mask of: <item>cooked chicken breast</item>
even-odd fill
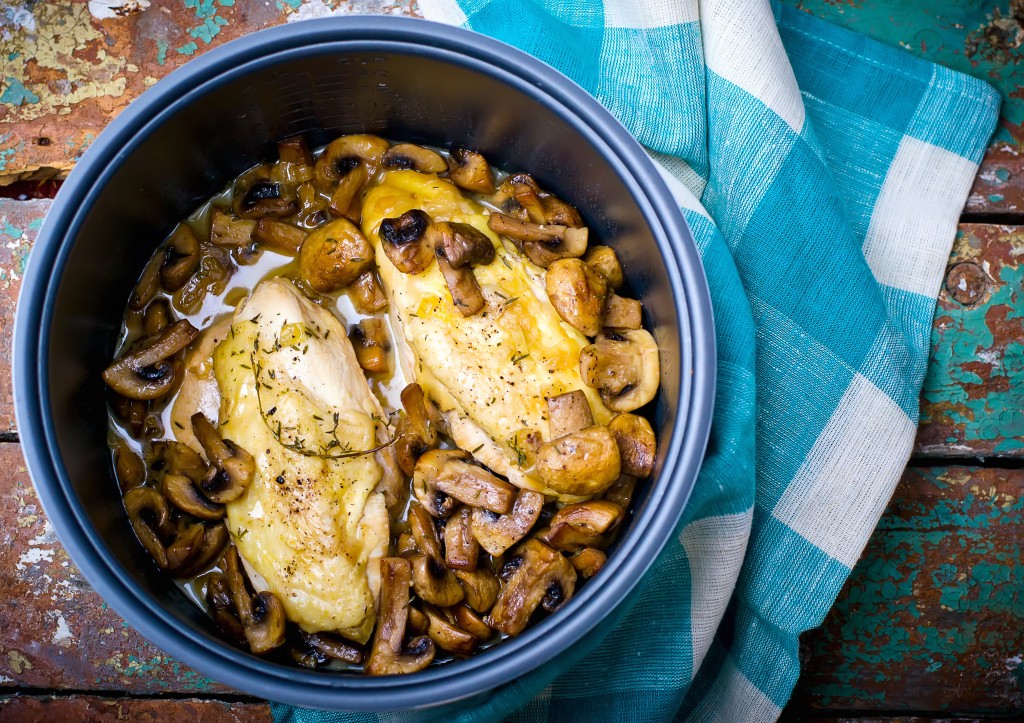
[[[374,603],[379,579],[375,561],[387,552],[390,519],[380,483],[388,478],[377,454],[350,454],[375,448],[385,431],[382,412],[358,364],[342,323],[331,313],[305,299],[290,281],[277,278],[260,283],[234,315],[229,333],[213,352],[213,366],[222,400],[220,410],[220,433],[249,451],[256,460],[256,476],[241,499],[227,505],[227,524],[242,557],[283,603],[288,617],[308,632],[335,631],[361,643],[369,638],[375,619]]]
[[[454,441],[496,472],[518,485],[558,496],[543,485],[532,469],[537,446],[550,438],[545,397],[580,389],[587,394],[597,424],[607,424],[612,415],[595,392],[581,380],[579,356],[588,339],[560,319],[545,291],[544,271],[513,247],[506,247],[487,227],[487,209],[466,197],[450,181],[414,171],[386,172],[381,184],[367,191],[362,211],[362,229],[375,247],[378,269],[390,298],[390,313],[407,379],[417,381],[446,415]],[[435,221],[452,221],[470,224],[488,236],[497,248],[494,262],[472,268],[486,300],[485,310],[465,318],[455,306],[437,263],[417,275],[400,272],[384,252],[378,232],[382,219],[397,217],[411,209],[422,209]]]

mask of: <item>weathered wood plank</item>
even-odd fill
[[[908,469],[870,542],[822,627],[803,637],[803,673],[787,712],[793,715],[821,713],[830,710],[871,715],[871,711],[948,714],[963,712],[1024,716],[1024,564],[1020,551],[1024,534],[1024,470],[952,468]]]
[[[182,723],[268,723],[272,720],[268,704],[262,703],[242,703],[203,699],[132,698],[108,698],[80,695],[66,696],[16,696],[0,697],[0,719],[12,723],[48,723],[70,721],[81,723],[104,723],[108,721],[172,721]]]
[[[42,511],[26,471],[18,444],[0,444],[0,535],[0,671],[0,692],[19,687],[53,690],[89,690],[146,693],[176,692],[185,694],[230,692],[234,690],[212,682],[166,655],[142,638],[99,598],[68,557]]]
[[[155,0],[149,2],[124,2],[121,16],[98,18],[93,12],[109,3],[88,3],[84,0],[49,0],[42,2],[17,2],[0,14],[0,36],[3,40],[3,53],[0,59],[0,185],[22,179],[63,178],[100,131],[131,101],[159,79],[201,52],[257,30],[295,20],[332,14],[372,13],[417,14],[415,0],[280,0],[273,2],[236,2],[232,0]]]
[[[921,456],[1024,456],[1024,266],[1024,227],[962,224],[947,269],[947,276],[940,295],[933,324],[930,362],[921,397],[921,418],[915,452]]]

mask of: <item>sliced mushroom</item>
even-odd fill
[[[416,672],[427,667],[434,658],[436,649],[429,637],[422,636],[411,640],[405,645],[405,631],[409,615],[409,589],[412,572],[410,562],[402,558],[383,558],[381,562],[381,586],[378,609],[378,620],[372,648],[365,667],[365,672],[370,675],[406,674]]]
[[[298,253],[307,235],[307,231],[293,224],[272,218],[261,218],[256,224],[252,235],[252,239],[279,253],[291,255]]]
[[[178,376],[173,364],[168,362],[169,358],[183,349],[194,340],[198,332],[187,319],[183,319],[169,326],[155,336],[146,339],[139,348],[119,358],[102,373],[106,384],[117,393],[129,399],[148,400],[163,396],[173,388]]]
[[[409,614],[408,627],[411,632],[417,635],[425,635],[429,626],[429,620],[426,615],[417,608],[409,606]]]
[[[253,653],[257,655],[262,655],[283,644],[285,639],[286,616],[284,607],[279,598],[271,592],[264,591],[257,594],[252,601],[253,620],[251,624],[245,627],[245,636]]]
[[[211,214],[210,241],[213,245],[228,248],[247,248],[252,242],[252,236],[256,226],[256,220],[240,218],[232,213],[228,213],[219,209],[214,209]]]
[[[358,363],[363,370],[374,373],[390,373],[391,369],[390,359],[391,343],[385,321],[381,318],[370,318],[362,320],[353,327],[349,335]]]
[[[131,399],[112,393],[110,404],[115,417],[123,423],[130,431],[133,438],[139,438],[143,436],[148,412],[148,402],[141,400]]]
[[[244,628],[235,614],[230,590],[225,575],[218,572],[210,575],[207,582],[206,600],[213,619],[221,630],[233,641],[240,644],[245,641]]]
[[[412,537],[419,551],[430,558],[434,562],[441,565],[445,562],[433,517],[419,504],[412,504],[409,509],[408,520]]]
[[[471,268],[467,266],[454,270],[443,255],[437,255],[438,265],[447,284],[454,305],[464,317],[472,316],[481,311],[486,304],[482,291]]]
[[[331,194],[328,210],[333,217],[346,217],[354,222],[358,222],[358,215],[350,212],[359,194],[368,179],[368,173],[364,164],[358,163],[339,179],[336,186]]]
[[[182,577],[179,570],[186,565],[199,550],[203,539],[204,527],[201,523],[193,523],[180,529],[174,540],[166,548],[168,564],[168,570],[176,577]]]
[[[282,164],[286,164],[294,166],[313,166],[313,161],[312,156],[308,148],[304,139],[301,135],[294,135],[277,143],[278,155],[279,160]]]
[[[200,411],[190,417],[195,436],[204,449],[211,466],[201,483],[201,489],[210,501],[222,504],[234,501],[240,497],[251,482],[255,473],[255,461],[249,453],[230,440],[222,439],[216,429]]]
[[[585,227],[577,228],[554,224],[536,224],[523,221],[502,213],[492,213],[488,218],[488,226],[494,232],[508,237],[514,240],[531,261],[539,266],[546,268],[559,259],[582,256],[587,249],[588,231]]]
[[[465,604],[459,604],[451,609],[458,627],[474,636],[478,640],[482,642],[488,640],[493,636],[493,632],[480,616],[473,610]]]
[[[598,494],[608,488],[621,474],[621,458],[615,439],[607,427],[593,426],[545,443],[538,454],[535,468],[542,481],[550,488],[562,494],[581,496]]]
[[[565,435],[593,425],[594,421],[591,407],[585,393],[581,390],[576,390],[552,397],[546,397],[551,439],[556,439]]]
[[[624,282],[623,271],[614,249],[608,246],[591,246],[583,256],[583,260],[603,276],[611,289],[618,289]]]
[[[454,457],[445,461],[434,481],[436,488],[442,492],[468,505],[485,509],[500,514],[505,514],[510,512],[515,501],[517,488],[483,468]]]
[[[656,438],[649,421],[645,418],[629,413],[623,413],[615,416],[609,423],[608,427],[618,445],[622,462],[622,473],[645,479],[652,473],[656,452]]]
[[[410,561],[412,565],[412,584],[417,595],[424,601],[443,607],[454,605],[461,601],[464,596],[463,589],[453,572],[426,554],[421,554],[412,557]]]
[[[150,487],[141,486],[130,490],[124,494],[123,502],[133,528],[140,542],[161,569],[167,569],[169,564],[166,549],[160,537],[170,535],[170,512],[166,501],[158,491]]]
[[[556,610],[571,598],[575,587],[576,573],[569,561],[560,553],[536,539],[531,538],[525,542],[519,553],[523,560],[500,592],[490,613],[484,620],[490,627],[509,635],[517,635],[525,628],[536,609],[542,605],[550,612]]]
[[[469,191],[484,194],[491,194],[495,190],[491,168],[482,154],[463,148],[454,149],[449,158],[449,179],[458,187]]]
[[[294,214],[298,209],[298,205],[294,198],[287,198],[282,184],[270,179],[270,171],[265,167],[258,167],[240,177],[236,184],[234,194],[233,209],[237,216],[251,219],[269,216],[280,218]]]
[[[225,551],[221,559],[220,566],[224,573],[235,611],[243,627],[249,626],[253,620],[252,597],[252,589],[241,563],[240,557],[235,546],[231,545]]]
[[[404,474],[411,477],[415,475],[415,467],[419,458],[431,448],[416,431],[408,416],[401,416],[396,424],[395,433],[395,442],[394,447],[396,454],[397,463]]]
[[[476,569],[479,555],[479,544],[473,535],[471,527],[472,510],[468,507],[462,507],[458,512],[447,520],[444,530],[444,539],[445,561],[448,568],[455,570],[471,571]]]
[[[192,516],[204,520],[215,520],[223,518],[225,511],[224,506],[210,502],[197,488],[193,480],[183,475],[168,473],[163,476],[161,489],[163,494],[175,507]]]
[[[642,306],[639,300],[625,298],[612,293],[607,298],[604,311],[604,326],[619,329],[640,329],[642,325]]]
[[[481,567],[473,571],[465,571],[457,570],[453,572],[460,582],[464,591],[466,604],[474,610],[480,613],[485,613],[492,607],[500,591],[500,584],[493,572]]]
[[[549,530],[545,537],[546,541],[556,548],[572,552],[586,546],[599,546],[603,535],[611,530],[622,518],[623,508],[606,500],[593,500],[567,505],[561,509],[552,517]]]
[[[117,437],[114,446],[114,463],[116,476],[122,491],[126,491],[141,486],[146,481],[146,467],[143,461],[122,438]]]
[[[607,561],[607,554],[601,550],[591,547],[584,547],[569,558],[570,562],[576,570],[584,579],[588,579],[597,574]]]
[[[303,242],[298,257],[299,274],[313,289],[322,293],[328,293],[346,286],[356,280],[359,276],[372,267],[374,260],[374,250],[359,228],[346,218],[339,218],[325,224],[310,232]]]
[[[428,619],[428,626],[427,633],[431,640],[441,649],[464,656],[471,654],[476,645],[477,641],[473,635],[461,629],[444,618],[438,610],[432,606],[424,606],[424,612]]]
[[[373,269],[369,269],[358,276],[348,287],[348,294],[358,312],[365,315],[373,315],[386,310],[388,303],[387,298],[379,282]]]
[[[357,665],[362,662],[364,656],[362,651],[330,633],[322,632],[310,634],[298,628],[293,628],[288,635],[296,662],[307,667],[316,667],[327,664],[331,659],[339,660]]]
[[[581,376],[587,385],[599,390],[600,396],[608,408],[617,412],[630,412],[643,406],[655,398],[660,380],[660,364],[658,347],[650,333],[643,329],[622,331],[607,331],[599,335],[594,343],[584,348],[580,355]]]
[[[628,509],[630,505],[637,481],[637,478],[631,475],[623,474],[619,479],[608,488],[604,495],[604,499],[617,505],[624,510]]]
[[[559,259],[551,264],[547,271],[545,280],[546,290],[552,305],[563,320],[586,336],[594,336],[600,331],[606,301],[608,294],[607,285],[603,277],[578,258]]]
[[[384,252],[392,263],[399,271],[409,274],[419,274],[428,268],[434,256],[434,249],[430,246],[427,236],[427,230],[431,223],[430,217],[421,209],[412,209],[396,217],[383,219],[378,230]]]
[[[161,254],[155,254],[146,265],[129,301],[129,308],[136,311],[140,310],[146,307],[154,297],[160,286],[160,273],[164,258]]]
[[[415,541],[410,533],[402,532],[399,536],[394,549],[396,555],[403,557],[410,557],[418,552]]]
[[[151,448],[153,456],[152,466],[155,471],[164,471],[168,474],[184,475],[195,481],[200,481],[206,473],[208,466],[200,454],[187,445],[182,443],[170,440],[161,440],[153,443]]]
[[[323,192],[332,192],[338,182],[360,164],[365,165],[367,174],[371,175],[376,172],[382,157],[389,147],[388,142],[378,136],[362,134],[341,136],[328,144],[316,163],[314,173],[314,182]]]
[[[193,577],[208,569],[219,557],[229,542],[230,536],[224,524],[217,524],[210,526],[204,526],[203,536],[197,548],[187,562],[180,566],[176,571],[177,576],[184,579]]]
[[[426,452],[420,456],[416,463],[413,478],[413,492],[417,500],[432,516],[440,518],[446,517],[452,513],[458,505],[458,500],[439,489],[436,484],[436,480],[445,464],[452,460],[466,460],[470,458],[469,454],[461,450],[434,449]]]
[[[455,222],[435,222],[429,227],[430,242],[438,255],[444,255],[452,269],[459,269],[471,265],[485,265],[491,263],[496,255],[494,244],[488,236],[470,224]]]
[[[440,418],[436,408],[425,395],[421,386],[417,383],[412,383],[403,388],[400,398],[413,429],[429,446],[437,443],[437,427]]]
[[[487,552],[494,556],[501,555],[524,537],[538,520],[544,503],[544,497],[541,493],[528,489],[521,489],[510,513],[506,515],[497,515],[487,510],[473,509],[471,529],[473,536]]]
[[[394,169],[411,169],[423,173],[441,173],[448,170],[448,164],[440,154],[418,145],[407,143],[400,143],[391,147],[384,155],[382,159],[382,165],[387,168]]]
[[[201,257],[201,251],[199,241],[193,229],[187,223],[181,223],[174,230],[164,251],[164,259],[161,265],[160,272],[161,283],[167,291],[175,291],[181,288],[198,269]]]
[[[143,330],[147,337],[155,336],[169,326],[173,322],[173,318],[170,306],[166,299],[155,299],[146,308],[143,321]]]

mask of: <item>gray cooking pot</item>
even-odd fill
[[[16,320],[14,370],[17,417],[30,472],[47,514],[74,561],[107,602],[144,635],[168,653],[213,678],[253,694],[296,705],[349,710],[392,710],[437,705],[489,690],[545,663],[592,631],[632,591],[674,531],[695,480],[709,432],[715,377],[713,321],[705,277],[688,227],[654,165],[624,128],[588,94],[550,67],[506,45],[471,32],[417,20],[388,17],[348,17],[303,22],[256,33],[198,57],[145,92],[100,135],[61,189],[37,240],[24,281]],[[222,640],[212,622],[152,562],[134,536],[121,503],[107,447],[105,393],[100,374],[112,355],[125,303],[146,260],[175,224],[241,171],[273,154],[275,141],[302,132],[313,146],[353,131],[444,146],[461,145],[480,150],[499,168],[529,170],[543,186],[578,206],[596,237],[616,248],[632,293],[640,298],[663,355],[661,389],[651,413],[660,444],[656,472],[637,494],[634,510],[603,571],[558,612],[515,638],[470,658],[404,677],[373,678],[297,668],[258,658]]]

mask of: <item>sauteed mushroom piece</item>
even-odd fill
[[[486,641],[492,637],[493,632],[480,616],[473,610],[465,604],[461,604],[451,608],[454,617],[456,625],[461,629],[471,634],[480,641]]]
[[[234,501],[240,497],[251,482],[255,472],[255,461],[249,453],[230,440],[222,439],[213,424],[208,421],[203,413],[198,412],[190,418],[195,436],[204,449],[211,466],[201,483],[201,490],[211,502],[223,504]]]
[[[444,529],[444,539],[445,561],[448,567],[454,570],[460,570],[471,571],[476,569],[479,555],[479,544],[473,535],[471,527],[471,520],[472,512],[470,507],[462,507],[457,513],[448,519]]]
[[[242,218],[256,219],[264,216],[283,217],[294,214],[298,209],[298,205],[294,199],[286,198],[282,184],[270,179],[267,167],[259,167],[241,177],[236,184],[233,206],[234,213]]]
[[[194,523],[186,526],[180,530],[170,545],[166,549],[169,571],[176,577],[183,577],[180,571],[198,551],[203,539],[204,527],[201,523]]]
[[[382,157],[389,147],[388,142],[378,136],[363,134],[342,136],[328,144],[316,163],[314,173],[314,182],[322,191],[331,192],[339,181],[361,163],[365,165],[365,170],[369,176],[375,173]]]
[[[123,356],[110,365],[103,373],[104,382],[118,394],[130,399],[143,400],[155,399],[168,393],[174,386],[177,376],[174,365],[167,360],[193,341],[198,332],[188,320],[183,319],[170,325],[158,334],[145,340],[139,348]]]
[[[446,607],[456,604],[462,600],[464,596],[463,589],[455,575],[441,563],[425,554],[414,555],[410,560],[412,567],[412,582],[415,592],[422,600],[442,607]]]
[[[112,393],[110,403],[115,416],[128,427],[133,437],[138,438],[143,436],[148,410],[148,402],[141,400],[131,399]]]
[[[154,336],[166,328],[173,322],[173,318],[170,307],[166,299],[155,299],[146,308],[143,321],[143,330],[147,337]]]
[[[500,584],[496,576],[491,571],[484,568],[479,568],[473,571],[467,571],[455,570],[454,574],[460,582],[464,591],[466,604],[475,611],[482,613],[486,612],[493,606],[500,589]]]
[[[211,213],[210,241],[213,245],[228,248],[246,248],[252,243],[252,236],[256,226],[256,221],[249,219],[240,218],[233,214],[215,208]]]
[[[412,504],[409,509],[408,516],[408,521],[413,539],[419,551],[439,565],[443,564],[445,560],[438,538],[433,518],[420,504]]]
[[[510,512],[516,497],[516,487],[502,480],[483,468],[457,458],[451,458],[444,462],[434,481],[436,488],[442,492],[466,504],[501,514]]]
[[[449,179],[458,187],[469,191],[484,194],[491,194],[495,190],[492,173],[490,166],[482,154],[463,148],[454,149],[449,158]]]
[[[550,523],[550,528],[545,537],[547,542],[558,549],[573,552],[581,547],[598,545],[602,536],[614,527],[622,518],[623,508],[606,500],[593,500],[567,505],[554,514]]]
[[[431,222],[430,217],[421,209],[412,209],[394,218],[386,218],[380,223],[379,234],[385,254],[399,271],[409,274],[418,274],[428,268],[434,256],[434,251],[427,240],[427,230]]]
[[[387,168],[394,169],[411,169],[423,173],[441,173],[448,170],[448,164],[440,154],[418,145],[407,143],[400,143],[391,147],[383,156],[382,165]]]
[[[629,413],[617,414],[610,422],[608,426],[618,445],[622,462],[622,473],[642,478],[648,477],[653,469],[656,451],[656,438],[648,419]]]
[[[414,431],[430,446],[437,444],[437,427],[439,416],[436,407],[426,397],[421,386],[417,383],[411,383],[401,390],[400,399]]]
[[[168,569],[168,559],[166,549],[160,538],[170,534],[170,513],[166,500],[154,488],[142,486],[130,490],[124,494],[123,501],[131,524],[140,542],[161,569]]]
[[[429,620],[425,614],[415,607],[408,607],[409,612],[408,627],[411,632],[417,635],[422,635],[426,634],[429,624]]]
[[[559,395],[546,398],[551,439],[556,439],[565,435],[593,425],[594,420],[589,401],[582,390],[575,390]]]
[[[550,612],[556,610],[571,598],[575,587],[576,573],[569,561],[560,553],[532,537],[526,541],[519,551],[522,561],[512,574],[510,578],[499,594],[493,608],[485,620],[490,627],[509,635],[517,635],[523,630],[538,607],[542,605]]]
[[[155,254],[144,268],[142,275],[129,300],[129,308],[136,311],[140,310],[146,307],[154,297],[160,285],[160,272],[164,259],[161,254]]]
[[[152,468],[157,471],[164,471],[168,474],[183,475],[194,481],[200,481],[206,473],[208,466],[200,454],[187,445],[179,442],[168,440],[161,440],[153,443],[151,448],[153,456]]]
[[[447,284],[454,305],[464,317],[472,316],[481,311],[485,306],[486,302],[481,289],[471,268],[467,266],[457,269],[452,268],[447,259],[440,252],[437,256],[438,264]]]
[[[429,227],[430,242],[439,256],[444,255],[452,269],[459,269],[471,265],[485,265],[491,263],[496,255],[495,248],[490,238],[470,224],[455,222],[435,222]]]
[[[122,438],[117,437],[115,443],[114,462],[116,477],[123,492],[133,488],[141,486],[146,481],[146,467],[143,461],[128,445]]]
[[[170,238],[164,253],[164,260],[161,266],[160,273],[161,283],[166,290],[172,292],[181,288],[198,269],[201,257],[201,251],[199,241],[195,233],[187,223],[181,223],[175,229]]]
[[[622,474],[619,479],[608,488],[604,495],[604,499],[617,505],[624,510],[628,510],[637,481],[637,477],[626,474]]]
[[[299,251],[299,274],[316,292],[327,293],[339,289],[351,283],[372,266],[374,259],[374,250],[358,227],[345,218],[338,218],[317,228],[307,235]]]
[[[404,475],[412,477],[415,473],[415,467],[418,459],[431,448],[416,431],[408,416],[401,416],[397,422],[395,434],[396,440],[394,446],[397,462]]]
[[[225,509],[223,505],[212,503],[198,490],[193,480],[184,475],[168,473],[163,476],[161,488],[163,495],[176,507],[182,511],[199,519],[206,520],[214,520],[221,519],[225,513]]]
[[[594,246],[589,248],[582,259],[603,276],[611,289],[617,289],[624,283],[624,277],[622,269],[614,249],[608,246]]]
[[[419,671],[427,667],[433,660],[436,650],[433,642],[426,636],[417,637],[405,644],[405,631],[408,619],[409,589],[411,578],[411,564],[403,558],[383,558],[381,562],[381,586],[378,609],[378,620],[372,648],[365,667],[365,672],[370,675],[405,674]]]
[[[358,222],[360,213],[358,210],[352,211],[354,203],[368,178],[366,167],[363,163],[358,163],[339,179],[328,204],[328,209],[331,215],[335,217],[345,216],[354,222]]]
[[[193,577],[210,567],[221,554],[229,541],[229,533],[223,523],[204,527],[202,539],[192,556],[176,571],[179,578],[186,578]]]
[[[640,329],[642,325],[642,306],[640,301],[626,298],[611,293],[607,299],[604,311],[605,317],[603,322],[606,327],[622,329]]]
[[[386,296],[376,277],[374,270],[370,269],[361,274],[348,286],[348,293],[357,311],[362,314],[373,315],[385,310],[388,304]]]
[[[358,665],[363,659],[363,653],[357,648],[328,633],[307,633],[298,628],[293,628],[289,635],[293,657],[299,664],[305,667],[316,667],[328,663],[331,658]]]
[[[390,373],[390,361],[391,343],[384,320],[380,318],[369,318],[362,320],[353,327],[349,335],[358,363],[363,370],[374,373]]]
[[[291,255],[298,253],[307,235],[307,231],[293,224],[272,218],[261,218],[256,224],[252,234],[252,239],[279,253]]]
[[[244,628],[238,619],[233,609],[233,603],[231,593],[225,575],[218,572],[210,575],[207,581],[206,601],[213,618],[221,630],[236,643],[240,644],[245,641]]]
[[[532,261],[539,266],[546,268],[559,259],[582,256],[587,249],[588,231],[586,227],[576,228],[553,224],[537,224],[526,222],[502,213],[492,213],[488,218],[488,227],[494,232],[508,237],[513,240]]]
[[[464,461],[470,458],[467,452],[460,450],[433,449],[426,452],[417,460],[415,467],[412,486],[414,495],[419,503],[433,516],[439,518],[447,517],[454,511],[458,504],[458,500],[444,492],[437,487],[436,481],[446,463],[452,460]]]
[[[239,620],[245,628],[253,622],[252,597],[252,590],[247,577],[242,567],[240,557],[235,546],[231,545],[225,551],[221,560],[220,566],[224,573],[233,604]]]
[[[588,579],[597,574],[604,565],[607,560],[606,553],[598,549],[591,547],[584,547],[569,558],[570,562],[576,570],[584,579]]]
[[[608,330],[599,335],[593,344],[581,350],[580,361],[581,376],[587,385],[599,390],[602,399],[608,408],[617,412],[629,412],[645,405],[655,397],[660,380],[660,365],[658,347],[650,333],[643,329],[619,331]]]
[[[286,616],[283,604],[277,596],[267,590],[257,594],[252,600],[252,622],[244,628],[245,636],[253,653],[257,655],[262,655],[283,644],[285,639]]]
[[[544,503],[544,497],[541,493],[528,489],[521,489],[510,513],[506,515],[496,515],[489,511],[477,508],[472,511],[472,535],[488,553],[494,556],[501,555],[525,536],[538,520]]]
[[[586,336],[595,336],[601,329],[603,315],[608,294],[607,283],[601,275],[579,259],[575,258],[559,259],[551,264],[547,271],[545,280],[546,290],[552,305],[563,320]]]
[[[424,612],[428,619],[428,625],[427,634],[439,648],[454,653],[465,656],[471,654],[476,645],[476,637],[461,629],[444,618],[438,610],[432,606],[424,605]]]
[[[619,477],[621,470],[621,458],[615,439],[607,427],[593,426],[545,443],[538,454],[535,468],[542,481],[549,487],[563,494],[584,496],[601,493]]]
[[[304,139],[301,135],[295,135],[278,142],[277,146],[279,161],[290,166],[302,166],[311,167],[313,164],[313,159]]]

